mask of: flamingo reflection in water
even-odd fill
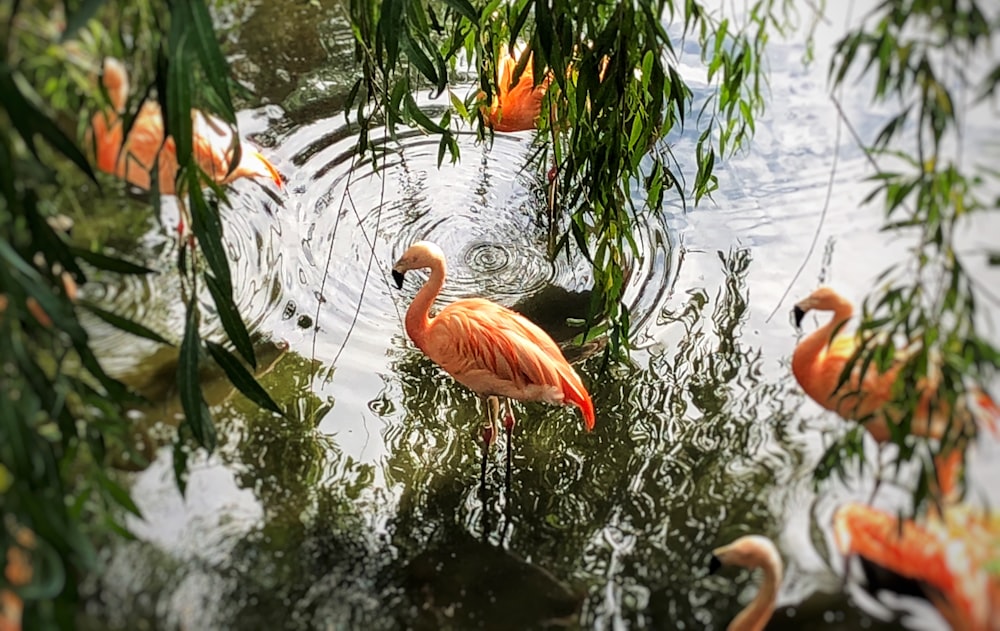
[[[794,306],[795,325],[799,327],[806,313],[812,310],[833,312],[833,317],[824,325],[805,337],[795,349],[792,361],[793,374],[807,395],[825,408],[835,412],[845,419],[860,421],[877,442],[884,443],[891,439],[892,431],[889,424],[899,424],[904,416],[891,406],[895,383],[911,349],[897,349],[894,363],[882,373],[872,365],[863,374],[859,362],[845,383],[839,387],[841,375],[859,348],[859,336],[841,333],[843,327],[853,315],[853,304],[829,287],[821,287]],[[914,411],[910,432],[915,435],[941,440],[952,423],[951,433],[957,430],[969,431],[975,421],[996,436],[1000,436],[1000,409],[987,394],[976,386],[969,389],[980,411],[976,414],[961,398],[953,411],[943,399],[938,399],[938,387],[933,378],[923,378],[916,386],[921,397]],[[962,449],[954,449],[935,458],[940,490],[943,494],[953,493],[962,461]]]
[[[398,288],[402,288],[405,271],[430,268],[430,277],[417,293],[406,313],[405,328],[410,338],[421,351],[457,381],[483,398],[486,405],[487,423],[483,432],[483,473],[484,477],[488,449],[497,437],[500,412],[499,396],[504,398],[504,423],[507,435],[506,476],[509,489],[511,468],[511,435],[515,422],[510,399],[577,405],[582,412],[585,428],[591,431],[595,422],[594,406],[584,384],[551,337],[531,321],[510,309],[488,300],[475,298],[456,300],[432,317],[429,312],[445,281],[446,267],[444,252],[436,245],[426,241],[418,241],[410,246],[393,266],[392,275]]]
[[[125,122],[122,117],[125,111],[129,90],[129,80],[123,62],[109,56],[104,63],[102,83],[108,95],[111,109],[94,114],[91,123],[91,133],[98,169],[116,176],[144,190],[152,190],[154,170],[157,186],[161,194],[176,195],[175,178],[179,169],[174,138],[165,135],[164,122],[159,104],[153,100],[143,102],[125,138]],[[268,177],[281,189],[282,179],[275,167],[257,150],[243,149],[231,126],[222,120],[198,110],[191,110],[194,156],[199,166],[216,184],[225,185],[243,177]],[[239,162],[233,165],[237,146],[241,148]]]
[[[990,514],[964,503],[948,503],[940,510],[931,510],[921,522],[909,519],[900,521],[897,517],[863,504],[849,503],[839,508],[834,516],[834,534],[840,552],[846,556],[857,555],[864,561],[870,584],[874,582],[874,570],[879,569],[916,583],[923,596],[929,599],[955,631],[1000,631],[1000,515]]]
[[[756,597],[728,624],[727,631],[759,631],[765,627],[774,612],[778,593],[782,581],[783,565],[779,552],[771,540],[761,535],[745,535],[726,545],[715,549],[712,554],[710,565],[710,573],[716,572],[723,566],[737,566],[752,569],[760,568],[763,572],[763,579]]]

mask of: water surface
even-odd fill
[[[597,428],[586,434],[575,410],[528,404],[519,408],[511,494],[504,489],[502,448],[490,454],[485,498],[480,492],[477,400],[408,344],[400,320],[419,283],[396,290],[385,277],[392,262],[415,239],[433,239],[448,255],[449,277],[440,303],[479,294],[543,319],[560,340],[574,334],[563,318],[585,313],[590,276],[581,257],[548,259],[544,181],[530,165],[531,134],[501,134],[487,147],[463,134],[461,163],[437,167],[437,141],[414,131],[393,140],[374,138],[386,151],[377,164],[353,152],[355,131],[338,111],[357,73],[344,9],[336,4],[286,1],[227,8],[217,15],[236,75],[262,97],[264,105],[240,112],[240,124],[288,179],[286,194],[247,180],[235,184],[224,222],[239,304],[262,349],[261,381],[290,413],[285,420],[257,410],[216,375],[206,374],[221,444],[213,455],[195,454],[185,496],[174,487],[169,431],[178,411],[168,384],[151,407],[136,412],[150,464],[130,464],[129,482],[145,518],[129,523],[138,539],[106,549],[107,570],[90,585],[89,618],[95,627],[203,629],[585,628],[722,629],[752,595],[757,578],[744,571],[708,576],[709,550],[748,532],[773,537],[787,564],[775,626],[855,629],[912,626],[913,600],[872,599],[856,588],[856,571],[844,591],[844,562],[832,550],[829,519],[840,502],[869,497],[873,476],[813,486],[812,469],[842,423],[804,397],[788,371],[796,336],[786,317],[792,303],[823,281],[860,300],[884,267],[906,255],[907,241],[879,233],[880,209],[863,205],[871,168],[838,119],[824,80],[829,47],[848,17],[841,13],[819,27],[816,63],[806,68],[802,32],[772,46],[770,103],[750,149],[717,166],[720,186],[712,200],[692,209],[672,198],[638,230],[643,256],[629,263],[627,300],[633,312],[637,348],[630,364],[603,370],[596,355],[576,365],[596,402]],[[89,291],[161,331],[182,331],[176,277],[168,273]],[[123,340],[96,325],[105,363],[136,385],[169,375],[175,356]],[[839,94],[851,123],[870,138],[884,118],[861,88]],[[133,247],[170,267],[176,254],[172,239],[151,219]],[[700,99],[708,95],[695,48],[687,45],[681,62]],[[676,156],[692,155],[698,132],[692,128],[668,140]],[[989,451],[977,464],[989,475]],[[888,507],[903,496],[884,493]]]

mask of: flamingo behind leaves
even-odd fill
[[[842,374],[859,348],[860,338],[855,334],[846,334],[841,331],[853,314],[853,304],[829,287],[821,287],[794,306],[795,325],[800,326],[805,314],[812,310],[833,312],[833,317],[824,325],[805,337],[795,349],[792,360],[792,373],[807,395],[825,408],[835,412],[845,419],[861,422],[876,441],[882,443],[890,441],[892,434],[891,425],[901,423],[903,412],[893,406],[893,389],[910,349],[897,349],[894,363],[885,372],[879,372],[873,364],[862,374],[860,362],[855,366],[848,379],[838,388]],[[969,393],[979,409],[975,412],[961,397],[953,411],[942,397],[938,400],[938,387],[933,378],[923,378],[916,384],[919,400],[913,414],[910,431],[913,435],[942,439],[951,424],[951,434],[968,429],[975,422],[996,437],[1000,434],[1000,409],[982,389],[972,386]],[[937,481],[941,493],[946,495],[954,492],[962,459],[962,449],[955,449],[936,457]]]
[[[158,189],[162,194],[175,195],[175,176],[179,170],[174,139],[165,135],[163,117],[158,102],[151,100],[144,101],[129,130],[128,137],[124,138],[124,123],[122,116],[125,110],[129,91],[129,77],[121,61],[109,57],[104,62],[102,83],[108,95],[111,109],[95,114],[91,122],[91,131],[98,168],[145,190],[152,189],[154,170]],[[280,188],[283,181],[274,166],[257,150],[242,149],[239,163],[231,170],[235,147],[240,143],[231,127],[222,120],[198,110],[192,110],[192,129],[194,154],[199,166],[218,184],[227,184],[241,177],[268,177]]]

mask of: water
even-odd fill
[[[138,539],[106,548],[107,570],[89,584],[88,625],[115,628],[579,628],[722,629],[756,590],[757,576],[731,570],[708,576],[709,551],[745,533],[763,533],[775,539],[787,566],[774,626],[856,629],[913,626],[921,606],[911,599],[871,599],[845,579],[828,527],[835,506],[871,493],[871,477],[814,488],[810,472],[841,422],[805,398],[790,375],[789,360],[796,338],[785,314],[821,280],[860,300],[884,266],[905,256],[908,242],[879,233],[880,210],[863,205],[870,167],[838,120],[825,84],[825,58],[805,69],[801,34],[772,47],[770,106],[751,149],[719,166],[720,187],[712,201],[687,211],[673,201],[638,230],[644,257],[629,264],[627,300],[633,311],[637,347],[632,364],[601,373],[599,357],[583,358],[578,367],[596,403],[597,428],[586,434],[574,410],[537,405],[520,406],[510,496],[504,490],[502,448],[490,454],[485,498],[479,489],[478,402],[407,343],[400,319],[420,283],[411,278],[400,292],[385,277],[391,263],[414,239],[433,239],[448,256],[449,277],[439,304],[480,294],[556,324],[587,309],[589,271],[580,258],[548,260],[544,185],[529,167],[530,134],[499,135],[490,147],[461,136],[462,163],[437,167],[437,142],[416,132],[400,134],[378,165],[352,154],[354,133],[338,110],[354,77],[351,40],[341,6],[281,1],[220,12],[236,76],[262,95],[266,105],[240,113],[240,123],[287,178],[286,194],[250,181],[237,182],[224,218],[238,304],[260,343],[262,383],[291,414],[285,420],[257,410],[212,373],[204,375],[221,440],[216,454],[195,456],[185,497],[175,490],[168,437],[179,412],[168,378],[176,357],[94,326],[105,363],[133,385],[155,389],[154,405],[135,414],[148,464],[123,463],[144,519],[129,522]],[[166,271],[158,276],[87,288],[91,295],[177,337],[182,328],[172,239],[151,220],[132,247]],[[869,138],[883,119],[862,91],[840,94],[849,119]],[[848,18],[837,14],[817,32],[821,58]],[[688,51],[681,64],[704,98],[696,52]],[[694,131],[673,138],[675,155],[693,154]],[[985,480],[994,459],[987,448],[977,458]],[[564,326],[552,333],[563,340],[576,332]],[[890,507],[902,497],[883,492]]]

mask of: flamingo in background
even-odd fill
[[[506,470],[509,487],[511,464],[511,434],[515,421],[509,400],[541,401],[553,404],[573,404],[581,409],[586,430],[590,431],[596,421],[591,399],[582,381],[550,336],[528,319],[505,307],[485,299],[473,298],[458,300],[446,306],[434,317],[429,314],[432,305],[442,289],[446,275],[445,255],[437,245],[426,241],[418,241],[410,246],[392,267],[392,276],[398,288],[402,288],[405,271],[430,268],[430,276],[413,299],[405,318],[405,330],[417,347],[457,381],[485,399],[488,423],[483,435],[483,469],[489,446],[496,437],[499,406],[496,397],[504,397],[506,410],[504,422],[507,435]]]
[[[710,564],[710,573],[717,572],[723,565],[744,567],[752,570],[758,568],[763,570],[763,579],[760,589],[752,602],[743,609],[729,624],[727,631],[759,631],[763,629],[774,612],[779,588],[782,581],[783,565],[779,552],[771,540],[766,537],[758,535],[745,535],[727,545],[714,549]]]
[[[858,336],[841,333],[842,327],[853,316],[853,306],[848,300],[829,287],[821,287],[794,306],[795,325],[799,327],[806,313],[812,310],[834,312],[830,321],[803,339],[795,349],[792,360],[792,372],[806,394],[825,408],[835,412],[845,419],[862,422],[866,430],[881,444],[891,439],[889,423],[898,424],[902,417],[901,411],[891,409],[893,386],[905,361],[905,350],[897,351],[895,364],[881,374],[872,366],[862,374],[860,364],[855,367],[850,377],[838,390],[837,385],[846,366],[857,351],[860,341]],[[952,410],[943,402],[936,402],[937,387],[933,380],[924,378],[916,385],[921,398],[914,412],[911,427],[912,434],[940,440],[948,429]],[[970,391],[982,411],[976,419],[995,436],[1000,436],[1000,410],[988,395],[976,386]],[[937,459],[941,492],[948,493],[953,490],[961,458],[961,450],[955,450]],[[965,427],[972,423],[973,412],[960,400],[954,411],[955,428]]]
[[[124,130],[122,115],[125,110],[129,89],[128,76],[122,61],[109,57],[105,59],[102,80],[110,101],[111,109],[94,115],[91,122],[91,130],[98,168],[145,190],[151,190],[154,168],[157,172],[157,185],[161,194],[176,195],[175,180],[178,168],[174,138],[165,137],[163,118],[158,102],[151,100],[145,101],[134,119],[127,138],[123,138]],[[243,150],[238,164],[230,171],[235,146],[240,142],[234,136],[234,130],[222,120],[197,110],[192,110],[192,126],[194,154],[198,164],[216,183],[224,185],[242,177],[270,177],[280,189],[283,181],[274,166],[257,150]]]
[[[834,534],[838,549],[845,556],[857,555],[868,562],[918,584],[925,595],[955,630],[972,631],[1000,631],[1000,577],[996,570],[1000,557],[1000,516],[985,514],[966,504],[947,503],[941,512],[932,510],[922,524],[910,519],[900,522],[897,517],[863,504],[850,503],[839,507],[834,516]]]
[[[489,106],[482,106],[481,110],[489,127],[501,132],[525,131],[537,128],[537,120],[541,112],[542,102],[552,77],[547,73],[541,84],[535,86],[533,74],[533,57],[530,49],[526,52],[519,47],[512,57],[508,52],[507,46],[502,46],[497,64],[496,91]],[[530,55],[517,83],[513,83],[514,73],[520,58],[524,54]]]

